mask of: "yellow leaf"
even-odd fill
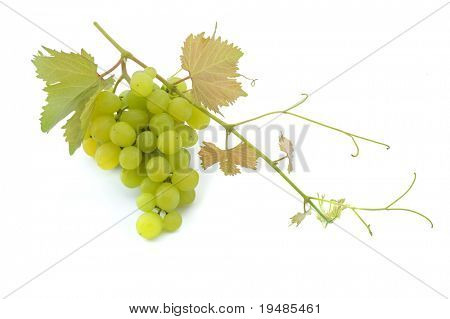
[[[214,164],[219,163],[221,169],[225,175],[235,175],[241,172],[238,166],[254,169],[256,169],[257,163],[257,155],[254,149],[248,147],[244,142],[231,149],[227,150],[222,150],[212,143],[207,142],[203,142],[199,155],[202,163],[202,167],[206,169]]]
[[[287,157],[289,162],[288,167],[288,173],[292,172],[293,170],[293,154],[294,150],[293,145],[291,141],[285,137],[284,137],[283,133],[280,133],[279,142],[279,146],[281,151],[285,153]]]
[[[241,85],[235,78],[239,76],[237,63],[243,52],[237,47],[232,44],[217,38],[205,37],[202,33],[195,36],[191,34],[185,41],[182,51],[181,61],[183,69],[189,72],[192,83],[192,96],[195,102],[202,105],[215,112],[219,112],[219,106],[227,106],[233,103],[240,96],[246,96],[246,93],[242,90]]]

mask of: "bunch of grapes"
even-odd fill
[[[99,167],[105,170],[111,170],[121,166],[121,181],[126,187],[133,188],[140,187],[140,194],[136,200],[138,208],[144,212],[137,220],[136,229],[141,236],[147,239],[153,239],[163,231],[173,232],[179,228],[183,220],[177,209],[181,206],[191,204],[196,196],[195,189],[199,180],[199,173],[190,167],[190,154],[186,149],[196,144],[198,140],[197,130],[205,129],[209,124],[210,118],[183,98],[173,93],[169,87],[160,87],[154,83],[156,72],[152,67],[133,73],[130,82],[131,90],[124,91],[118,96],[110,91],[102,91],[94,101],[94,113],[87,134],[82,143],[84,151],[94,158]],[[169,79],[169,83],[174,84],[179,92],[187,92],[186,84],[175,77]]]

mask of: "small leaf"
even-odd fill
[[[202,166],[205,169],[217,163],[219,163],[221,169],[225,175],[235,175],[241,172],[238,166],[244,167],[252,169],[256,169],[257,165],[257,155],[254,149],[249,147],[244,142],[231,149],[227,150],[222,150],[212,143],[207,142],[203,142],[199,154]]]
[[[295,225],[297,228],[300,225],[307,215],[307,213],[303,213],[299,212],[290,218],[291,222],[290,226],[291,225]]]
[[[288,173],[292,172],[293,170],[293,154],[294,150],[292,142],[284,136],[282,132],[280,133],[279,142],[279,146],[281,151],[285,153],[286,153],[288,160]]]
[[[219,106],[227,106],[233,103],[240,96],[246,96],[246,93],[242,90],[241,85],[235,78],[239,76],[237,63],[243,52],[237,47],[232,44],[215,37],[205,37],[202,33],[195,36],[191,34],[185,41],[182,51],[181,61],[183,69],[189,72],[192,82],[192,96],[195,102],[202,105],[215,112],[219,112]]]
[[[75,112],[65,125],[65,135],[69,145],[69,152],[72,154],[80,145],[87,126],[86,120],[82,121],[81,118],[86,107],[91,108],[94,96],[103,89],[109,88],[113,83],[112,77],[104,81],[97,73],[97,66],[94,62],[94,58],[82,49],[80,54],[61,52],[43,47],[48,55],[45,55],[40,51],[34,56],[33,63],[36,67],[37,77],[44,80],[46,83],[44,90],[47,94],[47,105],[43,106],[43,111],[41,115],[41,129],[44,133],[50,131],[55,125],[73,112]]]
[[[293,225],[294,225],[297,227],[301,224],[307,215],[311,215],[312,207],[308,205],[305,202],[304,207],[304,211],[303,213],[299,212],[290,218],[291,222],[290,226]]]

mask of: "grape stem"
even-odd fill
[[[191,76],[190,75],[185,77],[181,79],[180,79],[173,83],[172,84],[173,86],[177,86],[176,85],[181,83],[189,79],[191,79]]]
[[[284,156],[276,160],[273,160],[273,162],[277,164],[281,161],[288,158],[287,154],[286,156]]]
[[[118,66],[119,67],[122,63],[123,58],[121,56],[120,59],[109,69],[103,73],[99,75],[99,76],[103,78],[104,77],[115,70]]]
[[[352,139],[357,149],[356,156],[359,154],[359,148],[355,138],[375,143],[384,146],[389,149],[388,145],[383,143],[344,131],[320,122],[289,112],[293,109],[304,103],[308,99],[308,94],[301,94],[305,97],[298,102],[284,110],[271,112],[243,121],[233,124],[227,123],[201,106],[197,105],[176,88],[177,82],[170,84],[165,78],[156,73],[156,78],[167,87],[173,87],[172,91],[187,100],[197,109],[205,114],[221,126],[226,130],[226,136],[232,134],[256,152],[257,156],[261,158],[291,186],[302,198],[304,207],[308,205],[320,215],[326,223],[334,222],[328,218],[316,204],[314,201],[321,201],[336,205],[343,206],[354,211],[359,220],[365,225],[371,235],[370,225],[367,224],[358,213],[358,211],[404,211],[416,214],[426,219],[433,228],[433,224],[429,218],[419,212],[405,208],[393,208],[392,206],[405,196],[411,190],[416,178],[416,174],[414,174],[414,179],[409,189],[387,206],[380,208],[372,208],[356,207],[345,204],[341,204],[336,201],[310,196],[301,190],[277,165],[283,158],[273,161],[263,152],[250,142],[235,129],[238,126],[261,118],[273,114],[287,114],[339,132],[348,136]],[[95,21],[94,25],[102,34],[121,54],[122,76],[129,81],[129,77],[127,73],[125,64],[127,59],[132,61],[143,68],[147,68],[147,65],[121,46]],[[189,77],[177,81],[181,83],[189,78]]]

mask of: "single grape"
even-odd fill
[[[188,168],[190,169],[176,170],[174,171],[171,180],[174,186],[175,185],[179,190],[183,191],[187,191],[192,190],[197,186],[199,179],[199,175],[195,170]]]
[[[190,118],[186,121],[189,126],[195,129],[200,130],[201,130],[209,126],[210,121],[210,117],[195,107],[192,107],[192,113]]]
[[[151,157],[155,156],[153,153],[153,155],[145,153],[142,153],[142,159],[140,164],[138,168],[137,169],[139,175],[141,176],[148,177],[147,172],[146,166],[148,162]]]
[[[120,178],[121,178],[122,183],[126,186],[130,188],[135,188],[139,186],[145,177],[139,175],[136,169],[132,169],[130,170],[126,169],[122,169]]]
[[[163,229],[166,231],[172,232],[177,230],[180,227],[182,223],[182,216],[176,211],[172,211],[168,213],[164,216],[163,223]]]
[[[117,145],[122,147],[126,147],[131,145],[135,142],[136,136],[136,132],[130,124],[126,122],[118,122],[112,126],[110,132],[110,138],[113,143]]]
[[[110,142],[108,142],[98,147],[95,153],[95,159],[99,167],[103,169],[108,170],[115,168],[119,163],[119,156],[121,149],[116,145]]]
[[[157,145],[157,139],[153,132],[151,131],[145,131],[140,133],[137,137],[136,142],[137,146],[142,152],[146,153],[150,153],[154,151]]]
[[[112,114],[118,111],[122,105],[121,100],[118,96],[111,92],[106,91],[102,91],[96,97],[94,102],[95,112],[99,114]]]
[[[191,157],[190,153],[185,149],[181,149],[180,151],[174,154],[169,155],[165,155],[170,164],[173,169],[179,170],[183,170],[189,168],[190,161]]]
[[[188,191],[180,191],[180,199],[179,206],[183,205],[187,205],[192,203],[195,199],[196,194],[195,191],[196,190],[190,190]]]
[[[128,96],[130,92],[130,90],[124,90],[126,91],[122,91],[119,95],[119,99],[121,100],[121,107],[122,109],[128,106]]]
[[[153,212],[148,212],[150,213],[145,213],[140,216],[139,217],[136,223],[136,229],[139,234],[144,238],[149,240],[155,238],[160,235],[163,225],[163,221],[161,217],[157,213]]]
[[[192,114],[192,105],[185,99],[180,97],[176,97],[169,102],[168,111],[169,114],[176,119],[182,122],[189,120]]]
[[[156,198],[154,194],[152,193],[141,193],[136,199],[136,204],[138,208],[139,209],[145,212],[151,212],[156,205]]]
[[[157,189],[161,184],[161,183],[150,180],[150,179],[151,178],[145,177],[142,181],[140,185],[140,189],[142,193],[150,193],[155,194]]]
[[[152,91],[153,89],[153,77],[148,72],[142,71],[137,71],[132,74],[131,78],[130,83],[131,90],[141,96],[145,97],[149,95]]]
[[[148,111],[154,114],[159,114],[165,112],[167,112],[167,109],[169,104],[170,98],[168,93],[158,88],[159,89],[154,89],[154,90],[147,98],[146,104],[147,106]]]
[[[184,81],[177,84],[176,87],[180,92],[183,92],[187,90],[187,86],[185,81]],[[173,84],[181,80],[179,77],[171,77],[168,79],[168,83]]]
[[[174,126],[174,121],[172,117],[169,114],[165,113],[161,113],[155,115],[150,119],[149,126],[152,131],[158,136],[160,134],[165,131],[173,128]]]
[[[97,143],[93,138],[87,137],[89,138],[85,138],[82,143],[83,149],[87,155],[91,156],[92,157],[94,156],[97,148]]]
[[[198,140],[198,135],[195,130],[190,127],[186,125],[180,124],[175,127],[175,130],[178,134],[182,142],[182,147],[190,147],[196,144]]]
[[[157,72],[155,68],[151,67],[148,67],[144,69],[145,74],[146,72],[153,80],[156,76]]]
[[[147,161],[146,168],[147,174],[150,179],[155,182],[160,182],[164,181],[168,177],[172,170],[169,162],[164,157],[160,156],[154,156]]]
[[[177,153],[180,149],[182,145],[182,141],[178,135],[174,130],[168,130],[163,132],[158,136],[157,145],[158,149],[163,153],[170,155],[171,154]]]
[[[137,132],[141,129],[143,129],[147,126],[150,119],[148,112],[146,110],[138,109],[128,109],[124,111],[123,112],[120,117],[120,121],[129,123]]]
[[[174,210],[178,205],[179,203],[180,197],[179,190],[170,183],[162,183],[158,188],[155,194],[157,206],[166,211],[166,212]]]
[[[109,133],[111,128],[116,122],[113,116],[111,115],[100,115],[96,117],[95,117],[92,122],[90,126],[90,133],[93,138],[98,142],[100,143],[104,143],[110,141],[110,138]]]
[[[146,97],[140,95],[134,91],[130,91],[128,94],[127,99],[127,106],[131,109],[137,109],[146,110]]]
[[[122,149],[119,156],[119,162],[122,168],[129,170],[133,170],[138,168],[141,162],[142,158],[141,152],[140,151],[137,147],[133,146],[129,146]]]

